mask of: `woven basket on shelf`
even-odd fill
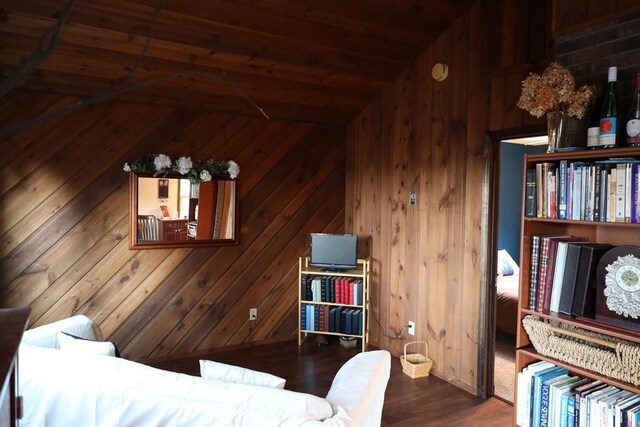
[[[582,368],[635,385],[640,387],[640,344],[601,334],[552,320],[545,320],[533,315],[527,315],[522,319],[522,323],[535,350],[539,353]]]
[[[428,349],[426,341],[416,341],[405,344],[404,349],[404,354],[400,358],[404,373],[412,378],[418,378],[428,376],[433,362],[428,356]],[[424,354],[418,353],[413,353],[407,354],[407,346],[414,344],[419,344],[424,343],[425,350]]]

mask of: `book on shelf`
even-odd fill
[[[329,311],[329,332],[336,332],[336,311],[339,307],[332,307]]]
[[[567,243],[567,251],[561,291],[559,299],[558,312],[566,314],[571,314],[575,290],[576,280],[578,273],[580,254],[581,246],[588,243],[579,242]]]
[[[311,300],[317,302],[321,300],[320,278],[318,277],[314,277],[311,282],[311,286],[312,298]]]
[[[318,312],[318,331],[324,331],[325,329],[325,320],[323,306],[317,306],[316,309]]]
[[[313,305],[310,305],[310,304],[306,306],[306,321],[305,319],[306,330],[312,331],[314,329],[313,318]]]
[[[541,261],[540,266],[545,268],[544,274],[541,270],[539,274],[539,294],[536,306],[537,311],[550,310],[551,301],[554,281],[555,280],[557,256],[557,249],[560,242],[572,242],[586,240],[581,237],[567,236],[548,237],[548,252],[546,256],[546,262]],[[542,241],[546,238],[542,238],[541,243]]]
[[[610,396],[620,391],[619,389],[613,386],[608,386],[591,394],[587,396],[587,406],[586,404],[587,421],[589,425],[600,426],[604,425],[601,421],[601,415],[600,402],[606,399]]]
[[[525,173],[525,217],[531,217],[590,221],[623,222],[638,223],[640,219],[640,186],[639,167],[640,159],[617,159],[599,160],[594,163],[578,161],[561,160],[556,163],[546,162],[537,163],[534,168],[529,168]]]
[[[351,312],[351,318],[352,316],[351,323],[351,334],[355,335],[359,334],[358,329],[358,309],[353,309]]]
[[[550,415],[549,426],[567,426],[569,415],[568,407],[569,403],[569,396],[573,394],[574,389],[588,381],[588,380],[577,376],[573,376],[563,382],[554,384],[550,393],[552,398],[552,411]]]
[[[631,165],[631,180],[630,185],[631,189],[630,202],[630,222],[635,223],[640,222],[640,164],[635,163]]]
[[[560,302],[560,298],[562,291],[563,281],[566,269],[566,264],[568,241],[559,241],[556,252],[556,256],[553,280],[551,291],[551,297],[548,310],[558,312]]]
[[[314,331],[321,331],[320,324],[320,306],[315,305],[314,307],[313,305],[313,319]]]
[[[362,305],[363,303],[363,285],[361,280],[356,280],[354,284],[354,304],[357,305]]]
[[[591,392],[607,386],[601,380],[591,380],[583,385],[576,388],[574,395],[575,397],[575,404],[574,425],[584,425],[586,422],[586,416],[584,406],[584,402],[581,402],[582,397]]]
[[[348,284],[350,279],[348,278],[342,278],[341,281],[341,297],[342,295],[341,303],[344,304],[348,304]]]
[[[321,289],[320,296],[320,301],[323,302],[328,302],[327,295],[327,276],[322,276],[320,279],[320,291]]]
[[[606,252],[614,246],[607,244],[594,243],[590,244],[582,245],[580,252],[574,292],[572,306],[570,313],[576,316],[591,317],[595,317],[596,282],[595,278],[598,263],[604,254]]]
[[[311,301],[313,297],[312,292],[312,277],[310,276],[303,276],[301,281],[302,291],[302,299],[306,301]]]
[[[540,418],[539,422],[541,427],[549,427],[549,410],[552,409],[553,399],[550,398],[551,388],[556,383],[561,383],[571,378],[568,374],[563,374],[551,378],[547,380],[542,383],[541,395],[540,408]]]
[[[602,165],[596,164],[594,167],[593,180],[594,178],[593,195],[593,210],[592,221],[601,221],[602,207]]]
[[[323,331],[328,332],[330,331],[330,320],[329,318],[330,306],[325,305],[322,308],[324,312],[325,324]]]
[[[635,427],[640,420],[640,395],[637,390],[629,391],[607,384],[602,381],[569,374],[566,369],[557,367],[548,362],[536,362],[524,367],[517,375],[518,381],[516,408],[516,424],[522,427],[556,427],[627,426],[631,425]]]
[[[516,423],[522,427],[531,427],[531,408],[533,408],[532,397],[532,392],[531,394],[533,375],[536,373],[552,367],[552,363],[544,361],[539,361],[525,367],[522,371],[518,372],[517,393],[517,402]]]
[[[525,197],[525,216],[530,217],[536,217],[536,169],[528,169],[526,172]]]
[[[534,235],[531,239],[530,271],[529,301],[528,306],[529,310],[535,310],[537,298],[538,278],[539,255],[540,251],[540,236]]]
[[[353,309],[348,309],[346,310],[345,329],[345,333],[348,334],[352,334],[352,322],[353,318],[352,313],[353,313]]]
[[[572,237],[554,234],[549,235],[536,235],[532,236],[531,254],[529,300],[529,309],[534,310],[540,310],[545,297],[543,286],[547,280],[547,276],[549,257],[549,243],[551,238],[564,237]]]
[[[327,278],[327,283],[328,301],[334,303],[335,303],[335,293],[334,295],[335,285],[334,287],[335,276],[331,276]]]
[[[532,427],[541,427],[542,411],[542,388],[544,381],[569,373],[567,369],[555,366],[549,368],[535,373],[534,372],[532,382],[532,388],[531,392],[533,397],[532,424]]]
[[[629,422],[628,417],[629,411],[634,409],[636,407],[640,408],[640,395],[632,395],[618,403],[615,409],[614,420],[620,420],[623,426],[627,426]],[[640,421],[640,420],[636,420],[636,424]]]
[[[543,200],[544,200],[543,195],[544,191],[543,186],[543,163],[537,163],[535,166],[536,178],[535,176],[536,190],[536,217],[541,218],[543,217],[543,213],[544,209]]]
[[[616,165],[616,172],[617,178],[616,182],[615,205],[615,222],[625,222],[625,198],[626,176],[626,165],[621,163]]]
[[[557,217],[560,219],[567,219],[568,199],[568,192],[567,188],[568,176],[568,160],[562,160],[559,162],[558,179],[558,201],[557,205],[558,209],[558,213]]]
[[[540,243],[539,269],[537,281],[537,292],[535,309],[541,312],[546,292],[545,284],[546,284],[549,261],[549,252],[550,242],[552,237],[548,236],[541,236]]]
[[[341,307],[335,307],[334,316],[334,332],[338,333],[342,333],[341,323],[342,309]]]
[[[362,311],[363,310],[355,308],[357,309],[353,309],[352,316],[352,332],[350,332],[354,335],[361,335],[362,333]]]

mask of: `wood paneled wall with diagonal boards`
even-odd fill
[[[263,119],[207,111],[122,103],[104,103],[25,130],[0,143],[0,307],[31,306],[31,325],[39,325],[75,314],[87,314],[101,326],[106,337],[116,342],[126,357],[140,359],[170,356],[232,345],[294,338],[297,325],[297,258],[308,249],[308,233],[318,231],[341,232],[344,226],[345,127]],[[232,159],[239,162],[240,242],[238,246],[193,249],[135,251],[128,248],[128,174],[121,169],[125,162],[146,154],[163,152],[173,157],[187,155],[199,159]],[[0,102],[0,126],[4,127],[76,102],[75,98],[15,91]],[[248,322],[248,309],[258,307],[259,321]]]

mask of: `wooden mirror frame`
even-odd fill
[[[138,240],[138,201],[139,194],[138,187],[138,182],[139,178],[159,178],[188,179],[184,176],[179,174],[169,174],[158,177],[151,173],[130,172],[129,184],[130,190],[130,204],[129,208],[130,218],[130,225],[129,229],[130,239],[130,249],[151,249],[184,248],[233,245],[239,244],[239,212],[237,186],[237,179],[232,179],[228,176],[213,176],[211,181],[230,181],[233,185],[234,196],[232,200],[234,212],[233,215],[233,234],[232,238],[226,239],[194,239],[173,241],[169,240],[147,241],[142,242]]]

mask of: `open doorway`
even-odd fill
[[[495,257],[496,272],[495,279],[495,338],[493,379],[495,396],[512,403],[514,395],[515,355],[518,303],[520,252],[520,232],[522,211],[522,193],[523,161],[525,153],[545,153],[548,139],[544,137],[519,137],[500,139],[495,142],[499,145],[498,177],[497,206],[495,213],[497,222],[497,235],[492,240],[498,244],[491,254]]]
[[[522,191],[524,176],[522,169],[524,164],[523,155],[528,152],[545,152],[547,143],[547,128],[542,125],[487,132],[485,136],[485,162],[483,182],[482,237],[486,243],[481,256],[483,260],[480,302],[480,318],[477,396],[486,399],[494,397],[513,403],[513,391],[515,380],[515,333],[518,329],[517,304],[520,276],[499,274],[499,251],[505,250],[500,260],[504,262],[505,254],[509,254],[514,272],[519,270],[520,253],[520,230],[523,204]],[[513,290],[511,298],[512,308],[498,308],[498,280],[500,276],[512,278],[502,280],[500,285],[511,286]],[[496,364],[496,351],[500,359]],[[501,324],[498,328],[497,319]]]

